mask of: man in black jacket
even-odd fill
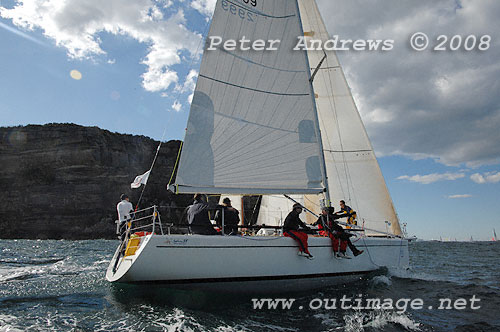
[[[231,206],[231,200],[227,197],[223,199],[223,205],[222,209],[216,211],[215,218],[214,218],[218,226],[222,229],[222,219],[224,219],[224,234],[231,235],[238,235],[238,223],[240,222],[239,213],[235,208]]]
[[[294,239],[298,242],[299,246],[299,255],[312,259],[314,259],[308,249],[308,237],[306,233],[300,230],[311,230],[304,222],[302,222],[299,216],[302,211],[302,205],[298,203],[293,205],[293,210],[289,213],[285,219],[283,228],[283,232],[284,236],[290,237]]]
[[[201,194],[194,194],[194,203],[188,207],[187,212],[187,218],[189,226],[190,231],[194,234],[209,235],[217,235],[218,233],[214,228],[210,220],[208,212],[210,210],[219,207],[218,205],[214,204],[207,203],[206,195]]]

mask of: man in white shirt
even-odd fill
[[[130,203],[129,198],[126,194],[122,194],[120,197],[121,201],[117,204],[118,221],[119,221],[118,233],[119,235],[121,229],[130,218],[130,214],[134,209],[132,204]],[[122,237],[126,234],[123,232]]]

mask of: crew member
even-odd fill
[[[356,212],[350,207],[346,205],[344,200],[341,200],[340,202],[340,206],[341,212],[343,212],[348,217],[347,222],[347,224],[353,225],[357,225],[356,216],[357,218]],[[351,228],[351,226],[346,226],[347,229]]]
[[[128,195],[124,194],[123,193],[120,197],[120,201],[117,205],[118,221],[118,225],[117,234],[119,235],[121,234],[120,238],[123,242],[126,234],[125,229],[126,231],[126,225],[127,221],[131,219],[130,213],[134,211],[133,205],[130,202]]]
[[[238,235],[238,225],[240,221],[239,214],[238,210],[231,206],[231,200],[227,197],[223,199],[223,205],[222,209],[216,211],[215,220],[218,226],[222,228],[222,219],[224,219],[224,233],[228,235]]]
[[[212,204],[207,203],[206,195],[200,194],[195,194],[193,204],[188,207],[187,212],[187,218],[189,226],[190,231],[194,234],[209,235],[217,235],[218,233],[214,228],[210,220],[208,212],[212,209],[220,206],[216,205],[212,206]]]
[[[344,214],[336,214],[333,207],[322,207],[322,213],[314,225],[318,225],[325,229],[332,242],[332,246],[334,253],[334,257],[349,258],[346,254],[346,249],[348,245],[355,257],[363,253],[363,250],[359,250],[354,246],[350,240],[351,234],[347,233],[336,221],[336,220],[347,216]]]
[[[297,241],[299,245],[299,255],[306,257],[310,259],[314,259],[312,255],[308,249],[308,235],[301,230],[311,230],[304,222],[302,222],[299,216],[303,209],[301,204],[297,203],[293,205],[293,210],[289,213],[285,219],[283,228],[283,232],[284,236],[290,237]]]

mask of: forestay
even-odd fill
[[[211,51],[205,49],[190,112],[185,139],[175,185],[176,192],[191,193],[195,192],[237,194],[304,193],[317,193],[323,190],[319,141],[319,130],[314,107],[306,52],[292,50],[302,32],[296,0],[258,0],[254,1],[218,0],[208,36],[219,36],[224,40],[239,40],[244,37],[249,40],[280,40],[276,51],[226,50],[221,48]]]
[[[393,204],[368,137],[337,57],[334,51],[307,51],[312,72],[326,53],[326,57],[314,79],[313,84],[321,131],[331,200],[338,210],[338,201],[344,199],[348,205],[358,212],[358,219],[365,222],[365,227],[384,232],[388,231],[398,235],[402,233]],[[313,39],[325,41],[330,38],[316,4],[315,0],[298,0],[305,38],[309,42]]]

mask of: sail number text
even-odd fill
[[[240,19],[249,21],[250,22],[255,22],[255,13],[252,12],[248,10],[240,5],[238,6],[230,1],[228,0],[222,0],[221,5],[222,9],[233,15],[238,16]],[[257,0],[241,0],[246,4],[250,4],[255,7],[257,4]]]
[[[257,6],[257,0],[241,0],[246,4],[250,4],[255,7]]]

